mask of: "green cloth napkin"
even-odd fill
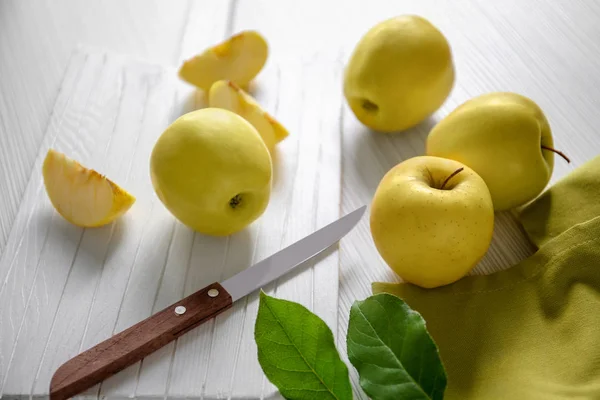
[[[539,248],[534,255],[507,270],[486,276],[468,276],[450,285],[433,289],[425,289],[409,284],[373,283],[373,293],[387,292],[399,296],[424,316],[429,331],[439,347],[442,360],[448,373],[448,383],[445,399],[460,399],[513,400],[600,399],[600,157],[596,157],[560,180],[537,199],[518,212],[518,217],[530,238]]]

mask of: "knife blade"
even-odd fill
[[[233,303],[287,273],[325,250],[345,236],[359,222],[367,206],[363,206],[355,210],[228,279],[221,283],[215,282],[192,294],[74,357],[60,366],[53,375],[50,385],[50,400],[67,399],[87,389],[135,363],[192,329],[209,320],[231,307]]]

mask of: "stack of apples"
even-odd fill
[[[370,218],[371,233],[377,249],[384,260],[403,280],[427,288],[449,284],[466,275],[486,253],[492,238],[495,212],[516,208],[534,199],[546,186],[552,174],[555,153],[568,158],[554,148],[550,126],[540,107],[529,98],[513,92],[492,92],[470,99],[455,109],[431,130],[426,141],[426,154],[403,161],[388,171],[380,182],[372,200]],[[371,28],[359,41],[347,64],[344,80],[344,93],[348,104],[359,121],[373,130],[383,133],[398,132],[415,126],[427,118],[445,102],[454,84],[455,72],[450,45],[442,33],[427,20],[419,16],[405,15],[386,20]]]

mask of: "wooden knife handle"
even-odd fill
[[[67,399],[89,388],[142,359],[188,331],[212,318],[232,306],[232,299],[229,293],[218,283],[213,283],[159,312],[102,342],[71,359],[59,367],[53,376],[50,386],[50,400],[57,400]]]

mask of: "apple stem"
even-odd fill
[[[560,156],[569,163],[571,162],[569,158],[562,152],[553,148],[547,146],[541,145],[541,148],[547,150],[551,151],[559,155]]]
[[[461,167],[455,171],[449,176],[447,177],[443,183],[440,188],[440,190],[444,190],[445,185],[449,182],[448,181],[459,173],[464,170],[464,167]]]

